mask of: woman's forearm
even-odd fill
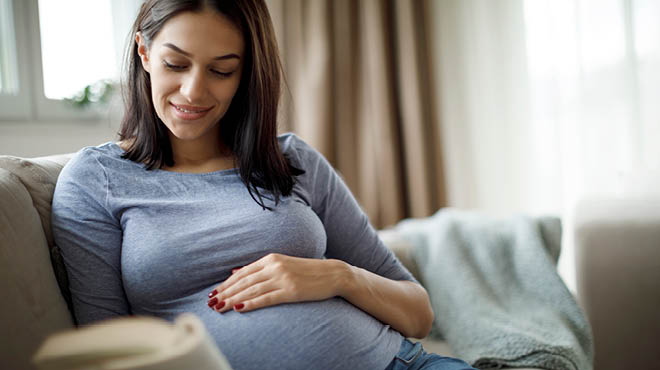
[[[352,266],[344,262],[336,260],[345,269],[344,279],[338,288],[338,295],[370,314],[382,322],[389,325],[406,337],[425,338],[430,331],[434,316],[426,290],[422,286],[410,281],[397,281],[386,278],[358,267]]]

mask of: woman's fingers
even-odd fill
[[[272,261],[285,256],[277,254],[270,254],[248,265],[232,269],[232,275],[216,287],[213,291],[209,293],[209,301],[219,293],[226,291],[239,281],[250,275],[264,270],[266,266],[269,266]]]
[[[233,269],[232,271],[232,275],[223,282],[216,287],[214,291],[215,293],[226,291],[233,285],[240,281],[245,277],[263,270],[263,266],[257,261],[255,262],[246,266]]]
[[[233,309],[239,312],[247,312],[258,309],[288,302],[286,299],[286,292],[281,289],[276,289],[243,302]]]
[[[267,293],[275,289],[273,282],[269,280],[264,280],[257,282],[255,282],[249,285],[240,283],[242,285],[247,285],[240,289],[237,288],[238,284],[234,286],[236,290],[232,292],[225,292],[218,294],[217,298],[216,311],[222,313],[232,309],[246,301]]]

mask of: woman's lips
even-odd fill
[[[199,119],[205,116],[213,107],[202,107],[198,106],[182,105],[171,103],[170,104],[175,115],[179,118],[185,120],[194,120]]]

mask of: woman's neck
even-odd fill
[[[172,148],[172,154],[174,162],[174,166],[166,166],[162,169],[178,172],[192,172],[196,173],[203,172],[210,172],[220,170],[234,168],[234,157],[229,149],[220,140],[209,135],[196,140],[181,140],[175,137],[170,137],[170,141]]]
[[[173,159],[175,163],[174,167],[164,165],[162,169],[168,171],[190,173],[203,173],[235,168],[235,158],[231,150],[224,145],[221,140],[211,142],[189,141],[185,141],[170,137],[170,141],[172,148]],[[130,138],[117,143],[122,150],[128,150],[135,139]]]

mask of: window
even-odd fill
[[[140,0],[0,0],[0,120],[88,120],[98,118],[95,110],[75,108],[63,99],[73,97],[87,86],[92,86],[99,81],[119,81],[121,59],[130,27],[139,7]]]
[[[525,0],[525,6],[528,67],[532,101],[529,125],[539,132],[531,142],[534,148],[533,156],[535,165],[547,163],[541,173],[551,173],[549,168],[556,168],[557,180],[546,193],[557,192],[563,204],[562,217],[566,226],[566,235],[571,235],[576,201],[583,198],[628,196],[647,193],[651,188],[646,189],[660,168],[660,109],[657,103],[660,89],[660,2],[652,0]],[[558,268],[571,289],[575,289],[575,272],[573,256],[574,240],[566,238]],[[542,161],[541,153],[549,158],[556,157],[555,161]]]
[[[40,34],[45,96],[50,99],[61,99],[73,96],[91,82],[106,79],[115,79],[118,72],[114,40],[112,32],[111,5],[109,0],[39,0],[39,16]],[[87,16],[69,16],[72,14],[78,14]]]

